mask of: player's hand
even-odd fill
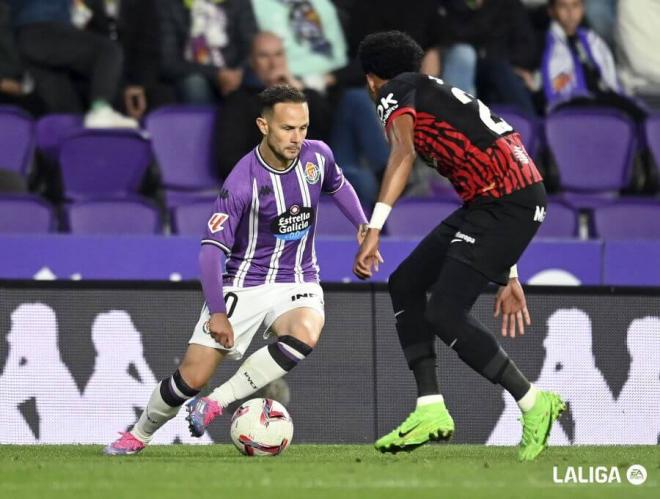
[[[372,268],[373,266],[377,272],[380,255],[378,250],[380,231],[373,229],[369,229],[361,244],[360,248],[356,256],[354,263],[353,271],[356,276],[361,279],[366,279],[372,276],[373,273]]]
[[[205,328],[214,339],[214,340],[225,348],[229,349],[234,346],[234,334],[232,326],[228,319],[226,314],[222,313],[213,313],[205,325]]]
[[[524,292],[522,286],[517,278],[509,279],[507,286],[501,287],[498,291],[495,302],[494,313],[494,317],[498,317],[502,313],[502,336],[507,336],[507,332],[512,339],[516,336],[516,326],[520,335],[524,335],[524,325],[531,326],[531,319],[527,307]]]
[[[360,224],[357,234],[357,242],[361,245],[365,238],[367,234],[368,230],[368,224]],[[379,270],[379,264],[384,262],[383,258],[379,251],[377,251],[377,260],[374,265],[375,272]]]

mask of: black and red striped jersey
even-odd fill
[[[377,106],[378,116],[387,128],[396,117],[407,113],[414,118],[414,143],[417,154],[429,165],[448,178],[462,199],[468,202],[480,196],[486,196],[498,198],[532,184],[542,181],[542,177],[523,146],[519,136],[507,122],[491,112],[489,108],[479,100],[459,89],[446,84],[440,79],[417,73],[404,73],[394,78],[381,87]]]

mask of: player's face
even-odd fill
[[[307,103],[276,103],[272,112],[266,118],[266,130],[262,129],[262,133],[265,131],[266,143],[275,156],[284,161],[289,162],[297,157],[301,150],[302,144],[306,137],[309,124],[309,113]]]
[[[584,9],[583,0],[557,0],[554,6],[550,10],[551,15],[561,26],[569,36],[574,35],[584,16]]]

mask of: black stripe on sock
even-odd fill
[[[302,341],[290,335],[286,335],[279,338],[278,341],[283,343],[291,347],[306,357],[312,354],[313,348],[308,345]]]
[[[187,400],[180,397],[172,390],[171,385],[171,377],[161,380],[160,387],[160,394],[162,398],[165,403],[172,407],[179,407]]]
[[[196,390],[190,387],[181,376],[179,369],[178,368],[172,376],[177,387],[179,391],[188,397],[191,398],[199,394],[200,390]]]

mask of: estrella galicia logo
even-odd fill
[[[308,232],[314,216],[314,212],[312,208],[308,207],[303,207],[296,205],[292,205],[288,210],[277,217],[271,224],[271,229],[276,238],[286,240],[298,240],[304,237]]]

